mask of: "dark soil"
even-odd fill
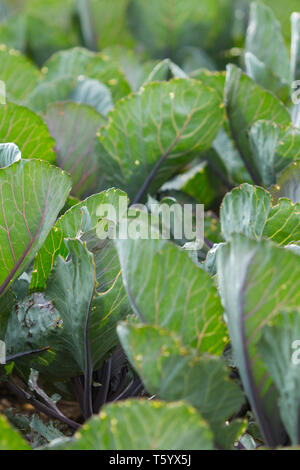
[[[7,410],[12,408],[14,411],[14,413],[29,416],[29,417],[35,414],[39,415],[44,422],[50,419],[42,413],[38,411],[30,404],[26,403],[16,396],[11,393],[6,387],[4,383],[0,383],[0,414],[3,413],[4,414]],[[69,402],[61,400],[58,405],[59,409],[69,418],[75,421],[80,421],[81,415],[80,411],[79,406],[76,402]]]

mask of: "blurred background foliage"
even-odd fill
[[[181,66],[187,72],[203,67],[210,69],[223,69],[226,62],[238,61],[243,44],[251,0],[75,0],[0,0],[0,44],[4,43],[9,47],[19,50],[31,57],[40,66],[57,50],[70,48],[78,45],[100,51],[113,46],[121,46],[140,54],[147,59],[158,59],[169,57]],[[293,11],[299,10],[299,0],[262,0],[271,7],[276,15],[280,19],[287,42],[290,36],[290,16]],[[123,53],[119,53],[119,59],[124,59]],[[117,53],[114,47],[115,59]]]

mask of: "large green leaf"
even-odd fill
[[[247,181],[251,182],[250,178],[237,150],[228,130],[228,123],[226,119],[223,127],[220,130],[209,151],[204,154],[209,164],[218,175],[222,182],[223,182],[229,187],[235,183],[242,183]],[[221,100],[224,101],[224,92],[226,76],[225,71],[221,72],[217,71],[212,72],[205,69],[199,69],[201,70],[196,70],[189,76],[200,81],[207,86],[214,89],[218,93]]]
[[[213,449],[212,434],[207,425],[199,415],[192,407],[180,402],[168,404],[160,401],[136,400],[129,400],[105,406],[99,416],[94,417],[86,423],[70,442],[59,446],[60,449],[75,450],[175,450],[209,450]]]
[[[88,364],[90,374],[93,367],[98,368],[108,353],[117,345],[116,325],[118,321],[124,319],[130,312],[121,278],[119,275],[112,285],[99,295],[96,291],[96,269],[93,253],[89,252],[85,243],[77,239],[65,239],[64,243],[69,255],[66,261],[60,256],[57,260],[47,282],[47,287],[44,294],[34,294],[17,303],[7,323],[5,341],[8,355],[13,356],[42,347],[51,348],[40,357],[21,357],[18,361],[18,366],[29,366],[52,378],[66,379],[85,373]]]
[[[48,104],[63,101],[72,101],[85,104],[95,108],[98,112],[104,116],[106,116],[113,106],[112,96],[109,88],[98,80],[80,77],[78,79],[71,76],[63,76],[62,78],[58,78],[48,82],[41,82],[27,97],[25,102],[28,107],[34,111],[46,115]]]
[[[300,324],[300,314],[299,310],[292,313],[284,313],[277,316],[271,324],[263,328],[263,335],[258,345],[258,350],[262,359],[277,387],[280,397],[278,401],[282,420],[289,434],[292,444],[296,445],[300,443],[299,426],[299,413],[300,409],[299,392],[300,386],[299,363],[297,348],[299,352]],[[293,361],[293,354],[295,357]]]
[[[89,48],[99,48],[100,51],[105,47],[117,44],[132,46],[134,45],[134,41],[130,33],[127,22],[126,13],[129,0],[116,0],[110,4],[103,0],[91,0],[87,1],[77,0],[78,9],[81,20],[82,31],[84,35],[85,41],[89,46]]]
[[[112,189],[93,195],[69,209],[64,215],[59,218],[56,224],[50,232],[45,242],[36,257],[31,282],[31,288],[34,290],[43,290],[47,279],[59,254],[65,258],[69,254],[64,242],[64,238],[73,238],[84,236],[92,242],[91,251],[93,251],[94,242],[100,240],[95,240],[94,232],[88,232],[95,227],[101,215],[103,216],[107,204],[111,204],[116,209],[116,215],[118,220],[126,213],[128,200],[126,194],[119,190]],[[116,253],[109,256],[109,246],[112,250],[110,243],[108,248],[103,242],[100,248],[97,243],[95,245],[97,255],[95,252],[95,260],[98,285],[97,291],[104,292],[110,287],[116,276],[116,262],[118,266],[117,272],[120,271]],[[104,263],[100,261],[104,259]]]
[[[300,221],[299,204],[295,204],[290,200],[286,198],[281,198],[276,206],[271,207],[271,194],[262,188],[244,184],[237,188],[226,194],[221,206],[220,216],[222,233],[225,240],[230,240],[232,233],[239,233],[255,239],[268,238],[280,245],[287,245],[293,242],[298,242],[300,238]]]
[[[74,89],[77,82],[76,78],[68,77],[69,76],[60,78],[47,82],[42,82],[36,86],[34,90],[27,96],[25,102],[26,106],[35,112],[44,115],[46,114],[48,104],[56,102],[63,101],[67,100]]]
[[[97,80],[93,79],[85,79],[83,80],[79,80],[76,86],[70,95],[69,99],[76,102],[86,104],[93,107],[103,116],[107,116],[108,112],[113,108],[113,103],[111,93],[108,87]]]
[[[179,47],[190,46],[206,49],[216,49],[228,46],[228,35],[225,34],[226,29],[230,27],[232,16],[231,6],[227,0],[203,0],[200,2],[196,0],[192,0],[187,4],[179,0],[167,0],[162,3],[158,0],[154,0],[151,4],[142,0],[133,0],[130,5],[128,18],[132,31],[137,38],[144,43],[147,49],[155,56],[170,56],[173,60],[178,52]]]
[[[293,204],[291,200],[285,198],[281,198],[276,206],[273,206],[270,211],[263,233],[263,237],[268,238],[280,245],[286,245],[300,241],[300,203]]]
[[[47,81],[68,76],[75,78],[82,77],[96,79],[102,82],[110,88],[113,98],[117,100],[125,96],[130,92],[130,88],[123,74],[119,68],[104,55],[93,53],[82,48],[76,48],[63,51],[61,51],[53,55],[46,63],[44,67],[44,80]]]
[[[95,367],[101,365],[101,361],[112,349],[117,344],[116,325],[119,320],[123,319],[131,312],[125,289],[120,274],[121,270],[117,253],[112,240],[99,240],[95,227],[100,217],[104,217],[109,205],[115,208],[117,221],[126,213],[128,200],[125,193],[112,189],[92,196],[73,207],[58,220],[56,226],[51,230],[45,243],[36,257],[31,283],[31,288],[35,290],[42,290],[59,254],[66,259],[68,255],[68,250],[64,241],[65,238],[80,238],[85,241],[89,250],[93,253],[96,272],[96,290],[92,308],[90,324],[90,340],[93,360]],[[71,374],[70,366],[65,374]]]
[[[60,328],[62,332],[60,336],[61,344],[62,349],[76,362],[82,374],[86,370],[89,351],[87,351],[88,331],[96,279],[95,268],[93,261],[93,256],[79,240],[67,239],[65,243],[69,251],[71,259],[65,262],[62,257],[58,257],[57,261],[48,281],[46,295],[52,301],[59,313],[61,323]]]
[[[72,181],[72,194],[77,197],[87,196],[96,191],[100,184],[101,170],[99,162],[99,158],[95,150],[94,144],[98,130],[105,122],[104,118],[90,106],[76,103],[67,102],[63,103],[55,103],[48,105],[46,119],[47,124],[52,136],[56,142],[55,148],[57,157],[57,162],[59,166],[71,175]]]
[[[277,76],[273,70],[271,70],[251,52],[246,52],[245,57],[245,62],[247,74],[261,86],[266,89],[274,93],[280,100],[284,102],[288,102],[290,94],[290,85],[282,80]]]
[[[75,46],[78,44],[78,40],[74,34],[66,34],[66,32],[61,30],[53,21],[46,20],[33,13],[29,16],[27,16],[27,40],[35,62],[41,66],[51,55],[57,51],[70,48]],[[61,6],[59,6],[56,11],[60,10]]]
[[[263,121],[257,121],[252,127],[249,133],[251,147],[253,160],[259,172],[261,180],[264,185],[268,187],[276,182],[278,175],[294,161],[300,156],[300,130],[292,127],[284,128],[271,122]]]
[[[280,197],[285,197],[291,199],[295,203],[300,203],[300,160],[291,164],[280,176],[278,180],[276,185],[271,188],[271,192],[276,203]]]
[[[5,338],[7,354],[17,357],[15,367],[22,372],[29,367],[38,371],[49,380],[63,381],[85,373],[85,352],[90,352],[90,365],[95,369],[99,368],[107,356],[115,347],[118,343],[116,328],[117,322],[124,319],[131,312],[126,301],[126,294],[119,276],[112,289],[100,296],[94,292],[95,284],[91,280],[93,259],[86,249],[79,246],[81,242],[77,240],[71,241],[73,245],[77,243],[79,248],[78,253],[73,252],[73,257],[66,262],[60,256],[51,274],[45,294],[36,293],[20,301],[10,310],[11,314],[7,321],[4,317],[3,327],[6,331]],[[89,349],[85,349],[85,336],[87,332],[84,321],[89,319],[88,328]],[[31,351],[36,351],[42,347],[48,350],[34,355]],[[92,293],[90,312],[87,308],[87,300]],[[80,260],[77,254],[81,252]]]
[[[225,177],[228,188],[229,187],[246,182],[251,183],[252,181],[236,148],[234,141],[225,128],[228,127],[227,121],[225,126],[221,128],[216,138],[213,143],[212,147],[205,155],[209,163],[218,173],[219,177],[223,178]]]
[[[55,143],[51,136],[47,127],[41,118],[28,109],[24,107],[11,103],[0,106],[0,142],[2,143],[13,142],[18,146],[22,154],[23,158],[36,158],[54,163],[55,161],[55,154],[53,150]]]
[[[267,69],[272,72],[283,82],[289,84],[291,80],[290,63],[288,53],[282,33],[280,24],[271,9],[260,3],[252,2],[250,10],[250,16],[246,40],[245,50],[253,55],[262,62]],[[255,74],[252,78],[262,85],[265,85],[257,80],[259,77]]]
[[[21,436],[20,433],[13,429],[9,423],[6,417],[0,414],[0,451],[15,450],[31,450],[30,446],[26,442]]]
[[[19,53],[19,52],[12,49],[7,50],[5,47],[1,47],[0,52],[0,80],[5,81],[8,99],[15,100],[22,102],[35,87],[40,79],[40,72],[30,61]]]
[[[272,243],[264,241],[258,242],[246,238],[240,235],[233,235],[231,243],[221,246],[217,253],[217,265],[219,285],[222,301],[225,308],[231,340],[234,350],[237,363],[244,387],[257,418],[266,443],[271,446],[283,444],[285,439],[281,424],[277,405],[278,393],[262,361],[257,352],[257,346],[263,327],[271,321],[281,310],[297,307],[300,301],[300,257],[290,251],[276,247]]]
[[[57,168],[51,166],[47,163],[35,160],[21,160],[6,168],[0,169],[0,197],[1,201],[0,222],[0,244],[1,248],[0,255],[1,260],[0,279],[0,294],[4,293],[14,279],[27,267],[43,244],[60,210],[63,206],[71,186],[69,177]]]
[[[74,0],[66,0],[63,4],[58,0],[26,0],[25,11],[31,15],[36,14],[39,18],[47,20],[49,23],[54,21],[57,26],[63,29],[68,30],[71,25],[73,20],[72,16],[74,12]],[[24,3],[17,0],[18,3]]]
[[[26,14],[27,46],[35,60],[38,64],[42,64],[52,54],[56,51],[69,48],[78,44],[78,30],[77,23],[74,19],[74,0],[67,0],[62,3],[58,0],[27,0],[22,17]]]
[[[183,344],[190,346],[202,352],[221,354],[226,342],[226,328],[223,322],[221,304],[213,281],[208,274],[196,266],[183,250],[168,242],[160,240],[118,240],[117,245],[124,282],[133,309],[141,321],[163,327],[173,332],[182,339]]]
[[[243,395],[239,387],[228,378],[229,371],[222,359],[207,355],[197,357],[192,350],[188,350],[183,347],[181,342],[168,331],[154,326],[128,325],[124,323],[118,326],[118,333],[123,347],[130,361],[143,381],[148,393],[157,395],[162,399],[170,401],[183,399],[195,407],[207,421],[210,425],[212,430],[218,432],[217,438],[219,446],[225,437],[221,438],[222,432],[226,435],[225,421],[231,418],[233,414],[238,412],[244,401]]]
[[[110,352],[112,352],[119,343],[118,337],[116,331],[117,324],[131,314],[132,316],[132,310],[130,306],[121,276],[119,274],[114,281],[111,287],[104,292],[96,295],[93,301],[89,333],[90,338],[92,358],[95,369],[99,368]]]
[[[60,345],[60,337],[63,332],[61,328],[62,322],[59,312],[55,309],[54,305],[41,294],[34,294],[21,300],[13,305],[5,328],[5,341],[7,354],[11,357],[16,357],[15,363],[15,367],[19,372],[24,367],[30,367],[41,372],[45,372],[50,377],[58,377],[63,378],[74,375],[78,372],[78,366],[72,358],[71,362],[66,352]],[[29,354],[39,348],[47,348],[47,350],[41,354],[35,355]],[[55,359],[54,374],[51,365]]]
[[[234,65],[228,65],[227,69],[225,91],[225,101],[231,132],[241,157],[245,165],[255,184],[261,183],[260,173],[253,157],[250,144],[249,131],[253,124],[259,120],[265,120],[286,126],[290,124],[291,119],[288,111],[280,101],[274,96],[255,83],[252,79],[243,73],[239,68]]]
[[[190,77],[197,80],[201,81],[206,86],[214,88],[218,93],[222,101],[223,101],[224,97],[224,91],[226,75],[224,71],[211,71],[204,69],[200,68],[202,69],[196,70],[190,74]]]
[[[209,148],[215,137],[223,121],[224,115],[223,106],[216,92],[197,81],[181,79],[175,79],[169,82],[150,83],[139,93],[119,102],[109,116],[109,126],[100,130],[101,158],[104,174],[108,185],[117,183],[120,188],[126,190],[133,199],[139,191],[141,197],[146,190],[154,191],[175,172],[194,156],[195,152],[200,153]]]
[[[234,189],[229,193],[227,193],[221,205],[220,216],[222,233],[225,240],[229,240],[233,233],[241,233],[251,238],[260,239],[262,235],[271,207],[271,196],[267,191],[262,188],[245,183],[239,187]]]

